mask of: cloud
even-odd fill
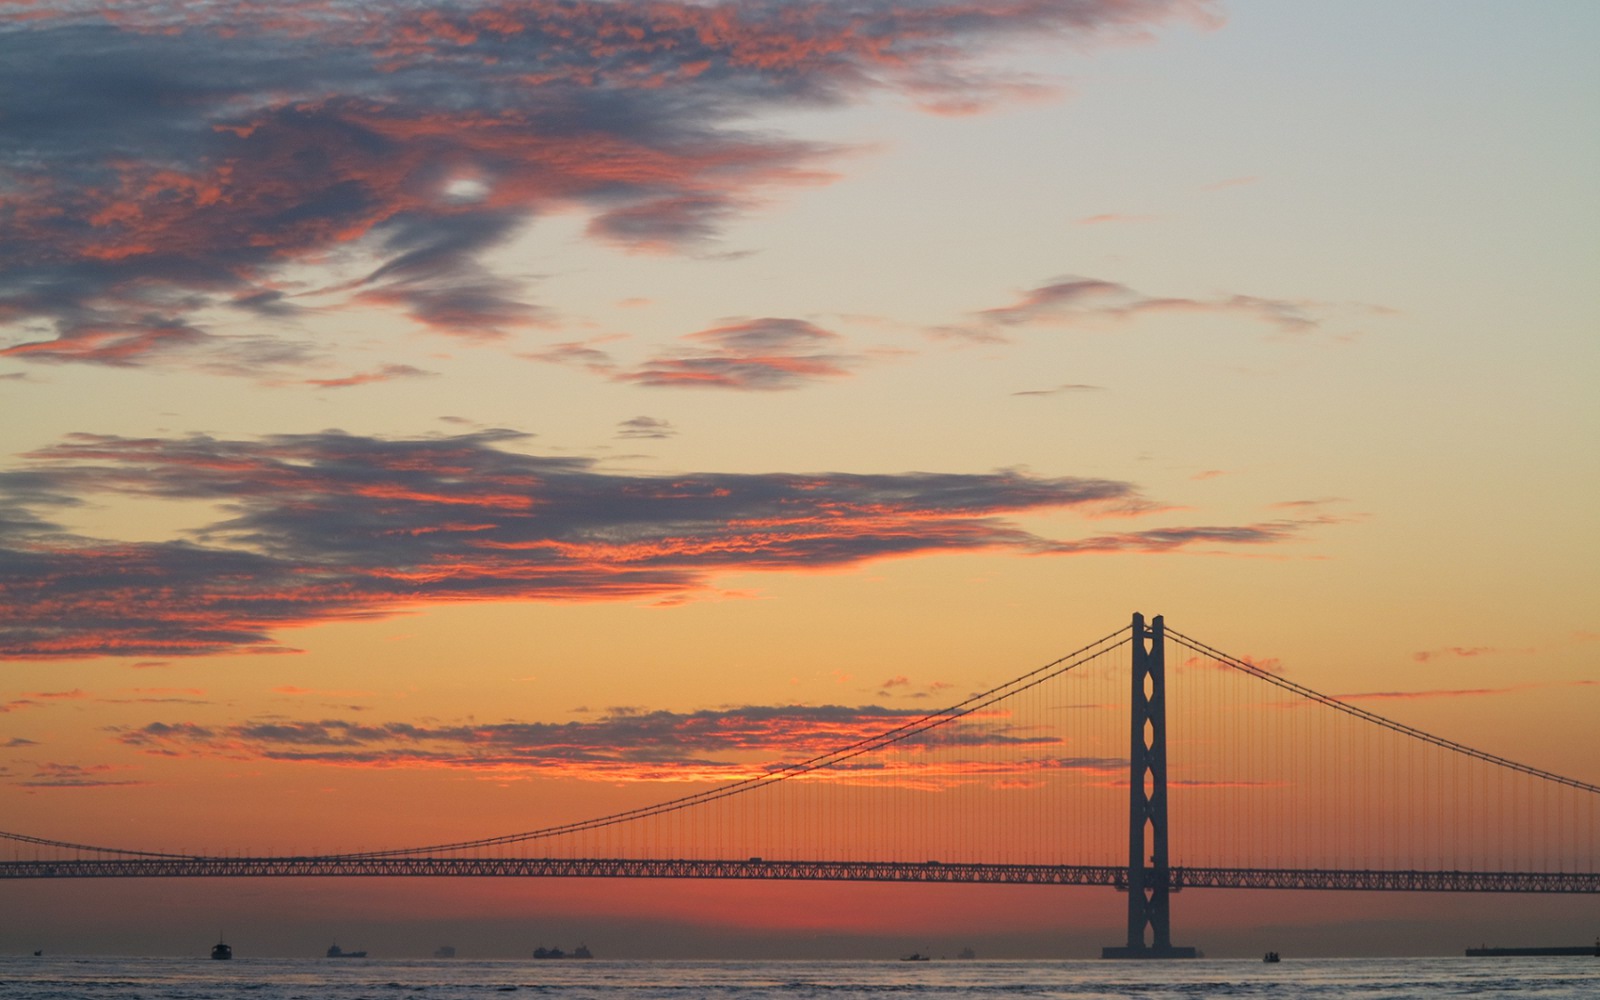
[[[1496,647],[1448,647],[1443,649],[1414,652],[1411,657],[1417,662],[1427,662],[1431,660],[1444,657],[1469,658],[1500,652]]]
[[[1533,682],[1494,688],[1443,689],[1405,691],[1383,691],[1341,694],[1332,697],[1340,701],[1383,700],[1429,700],[1489,696],[1560,687],[1577,687],[1600,686],[1600,680],[1575,680],[1560,682]]]
[[[42,700],[84,700],[89,699],[90,695],[80,689],[74,689],[69,691],[47,692],[35,692],[25,693],[25,697]]]
[[[6,702],[0,703],[0,714],[6,714],[16,711],[46,707],[55,702],[75,700],[87,700],[90,696],[81,690],[75,689],[70,691],[60,692],[23,692],[19,698]]]
[[[770,317],[734,323],[693,333],[683,339],[708,347],[657,358],[635,370],[617,374],[618,379],[653,387],[710,388],[766,391],[796,388],[805,382],[845,376],[860,359],[828,352],[839,336],[803,320]]]
[[[438,374],[403,364],[386,364],[375,370],[337,378],[317,379],[306,379],[305,384],[325,388],[345,388],[406,378],[430,377]]]
[[[977,475],[713,474],[655,477],[603,473],[585,459],[521,456],[496,447],[519,436],[497,431],[407,441],[325,433],[247,441],[79,436],[33,454],[27,469],[0,473],[0,497],[24,514],[6,523],[0,567],[0,656],[177,656],[232,651],[284,651],[270,638],[273,630],[325,621],[390,615],[431,603],[476,600],[584,600],[655,598],[707,589],[718,572],[841,568],[888,556],[987,550],[1033,551],[1051,544],[1010,524],[1003,515],[1127,502],[1136,495],[1129,484],[1093,479],[1043,479],[1010,472]],[[172,541],[119,542],[76,537],[34,513],[81,503],[73,494],[204,501],[225,507],[232,515]]]
[[[1284,520],[1242,526],[1168,527],[1074,540],[1047,539],[1016,526],[1011,516],[1152,510],[1129,483],[1074,477],[1044,478],[1006,470],[986,474],[700,473],[652,477],[603,471],[588,459],[540,457],[502,450],[523,435],[497,430],[417,439],[388,439],[329,432],[243,440],[76,435],[30,455],[24,468],[0,472],[0,503],[22,513],[0,523],[0,658],[111,656],[147,658],[237,652],[288,652],[274,632],[323,622],[392,616],[434,604],[468,601],[653,600],[713,591],[720,573],[842,569],[889,557],[971,552],[1054,554],[1160,551],[1281,544],[1334,519]],[[173,541],[119,541],[81,537],[48,520],[95,496],[200,502],[194,509],[223,509],[224,519],[196,525]]]
[[[1241,317],[1293,335],[1320,329],[1319,303],[1230,294],[1207,299],[1150,296],[1119,283],[1095,278],[1067,277],[1025,290],[1013,303],[975,312],[970,323],[937,327],[928,332],[937,337],[987,343],[1007,343],[1014,328],[1034,326],[1064,327],[1091,322],[1117,322],[1148,315],[1171,314],[1204,314]]]
[[[29,788],[97,788],[145,785],[149,783],[140,780],[112,778],[108,775],[127,768],[106,764],[84,766],[73,764],[47,762],[38,765],[32,777],[13,783],[20,787]]]
[[[614,708],[593,719],[556,723],[519,722],[436,724],[397,722],[365,724],[343,719],[296,720],[274,719],[219,726],[160,722],[114,730],[119,743],[155,755],[279,761],[349,767],[418,768],[530,773],[592,781],[716,781],[757,776],[787,763],[827,753],[925,717],[919,708],[792,706],[752,706],[685,712]],[[830,772],[846,780],[867,775],[894,780],[973,777],[1055,767],[1119,773],[1126,765],[1122,760],[1052,756],[1063,743],[1059,737],[1018,727],[1001,715],[977,713],[958,722],[928,731],[905,741],[918,749],[911,760],[860,757]],[[979,761],[967,755],[1008,748],[1016,759]]]
[[[1250,546],[1278,544],[1296,539],[1311,525],[1337,523],[1336,519],[1319,518],[1306,520],[1279,520],[1239,526],[1197,526],[1162,528],[1112,534],[1065,542],[1053,542],[1041,547],[1038,551],[1056,554],[1081,554],[1101,552],[1131,552],[1158,553],[1194,548],[1201,545],[1237,545]]]
[[[0,748],[11,749],[15,749],[40,745],[35,741],[21,737],[14,737],[9,739],[5,743],[0,744]]]
[[[668,421],[646,416],[639,416],[619,423],[616,437],[624,439],[666,439],[676,436],[677,432]]]
[[[617,365],[609,353],[588,343],[578,342],[562,342],[534,352],[525,352],[521,356],[535,361],[581,368],[593,374],[610,377],[616,373]]]
[[[1346,498],[1338,497],[1327,497],[1315,499],[1304,499],[1276,502],[1270,505],[1273,509],[1313,509],[1325,506],[1350,502]],[[1213,475],[1220,475],[1223,473],[1216,473]]]
[[[1049,389],[1016,391],[1011,395],[1022,396],[1046,396],[1070,393],[1103,391],[1105,387],[1086,384],[1063,384]]]
[[[590,236],[634,250],[682,249],[712,240],[723,223],[775,186],[824,180],[831,147],[750,130],[746,123],[763,111],[840,107],[888,91],[940,112],[965,111],[1039,92],[1039,84],[986,66],[999,47],[1022,41],[1080,42],[1100,34],[1134,35],[1195,5],[1174,0],[1008,0],[1001,2],[862,0],[695,2],[688,0],[496,0],[373,4],[344,0],[218,5],[139,0],[115,5],[66,0],[33,6],[0,24],[0,91],[30,96],[7,107],[0,165],[0,323],[9,329],[0,356],[42,363],[130,366],[201,363],[219,372],[248,372],[237,352],[293,363],[305,345],[284,352],[214,332],[230,311],[291,321],[306,307],[398,309],[426,328],[481,340],[548,319],[515,280],[495,272],[487,256],[543,214],[577,207],[591,214]]]
[[[1149,296],[1117,283],[1092,279],[1069,278],[1028,290],[1017,302],[1007,306],[984,310],[981,314],[987,321],[1005,326],[1043,322],[1059,322],[1084,316],[1125,317],[1151,312],[1225,312],[1246,315],[1290,331],[1301,331],[1316,325],[1305,313],[1303,304],[1241,295],[1231,295],[1209,300]]]
[[[1208,657],[1192,656],[1181,661],[1182,668],[1193,668],[1197,667],[1212,670],[1228,671],[1237,669],[1232,663]],[[1258,658],[1247,656],[1240,656],[1233,659],[1270,674],[1282,674],[1284,667],[1280,659],[1276,657]]]
[[[899,688],[906,689],[902,693],[908,696],[915,696],[911,689],[911,682],[905,675],[897,675],[882,682],[878,687],[876,693],[878,697],[893,697],[896,693],[894,689]]]

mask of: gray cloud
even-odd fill
[[[646,416],[639,416],[619,423],[617,437],[627,439],[666,439],[676,436],[676,431],[668,421]]]
[[[693,333],[682,339],[695,344],[696,348],[656,358],[637,369],[614,377],[652,387],[709,388],[765,391],[795,388],[809,381],[846,376],[860,359],[828,351],[839,339],[837,335],[800,319],[768,317],[738,322]]]
[[[1085,277],[1066,277],[1024,291],[1014,303],[975,312],[970,323],[935,327],[929,332],[939,337],[989,343],[1007,341],[1013,328],[1032,326],[1068,326],[1089,321],[1118,321],[1146,315],[1186,313],[1235,316],[1261,323],[1284,333],[1303,333],[1319,329],[1322,321],[1315,315],[1320,304],[1233,294],[1204,298],[1150,296],[1117,282]]]
[[[153,754],[320,763],[341,766],[416,767],[537,770],[545,774],[601,780],[653,780],[684,771],[714,778],[748,773],[752,754],[765,758],[762,769],[836,750],[926,717],[924,711],[868,706],[789,706],[742,707],[684,712],[615,709],[593,720],[552,723],[521,722],[436,724],[397,722],[366,724],[343,719],[297,720],[272,719],[217,726],[160,722],[114,730],[120,743]],[[1051,754],[1062,746],[1061,737],[1016,726],[1005,715],[978,715],[927,731],[903,741],[921,751],[946,750],[943,764],[959,771],[963,752],[1004,747],[1019,751],[1028,767],[1065,767],[1120,771],[1123,761],[1059,757]],[[839,771],[876,771],[885,768],[882,759],[858,758],[840,766]],[[1006,766],[990,762],[989,772]]]
[[[36,765],[33,775],[14,784],[26,788],[96,788],[145,785],[144,781],[132,779],[121,779],[110,776],[122,769],[106,764],[84,766],[75,764],[47,762]]]
[[[284,651],[271,638],[274,630],[325,621],[387,615],[421,604],[469,600],[582,600],[662,598],[706,589],[718,573],[848,566],[883,557],[970,551],[1049,552],[1060,544],[1020,530],[1006,515],[1066,509],[1130,509],[1140,502],[1131,485],[1107,480],[1033,477],[1011,471],[982,474],[696,474],[654,477],[605,473],[585,459],[525,456],[500,449],[521,435],[488,431],[448,437],[392,440],[328,432],[244,441],[206,438],[136,439],[81,435],[33,454],[29,467],[0,474],[0,509],[19,512],[0,525],[0,656],[30,658],[96,655],[151,657],[247,650]],[[45,516],[97,494],[212,502],[230,512],[223,520],[195,526],[186,539],[161,542],[112,542],[73,536]]]
[[[125,366],[179,363],[221,354],[210,370],[235,373],[234,345],[200,318],[218,307],[292,321],[301,296],[391,306],[442,332],[480,338],[546,319],[510,279],[493,273],[484,256],[541,213],[578,204],[592,213],[591,235],[637,249],[673,249],[704,242],[763,188],[817,178],[830,148],[744,129],[751,116],[774,108],[835,106],[887,89],[940,109],[973,107],[1026,86],[984,70],[983,58],[997,43],[1026,38],[1077,41],[1101,32],[1135,32],[1188,6],[1173,0],[1028,0],[1016,3],[742,0],[738,2],[522,0],[461,4],[422,0],[376,5],[345,0],[231,6],[134,0],[107,17],[103,4],[61,0],[0,23],[0,93],[29,95],[5,106],[0,164],[0,355],[27,361]],[[331,289],[296,276],[332,256],[373,262],[362,279]],[[302,346],[281,356],[256,348],[254,356],[293,364]]]

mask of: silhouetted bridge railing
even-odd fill
[[[0,879],[47,878],[238,877],[505,877],[714,879],[1108,886],[1127,891],[1128,873],[1126,866],[915,862],[792,861],[755,859],[739,860],[343,857],[179,858],[140,858],[28,861],[0,861]],[[1453,892],[1600,893],[1600,873],[1584,873],[1232,868],[1171,866],[1170,891],[1192,888],[1294,889]]]

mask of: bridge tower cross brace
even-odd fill
[[[1103,948],[1103,958],[1191,958],[1197,955],[1195,948],[1174,946],[1171,941],[1170,914],[1170,872],[1168,850],[1167,785],[1164,665],[1165,638],[1163,616],[1155,616],[1147,627],[1142,614],[1132,615],[1132,679],[1131,688],[1129,857],[1126,884],[1128,899],[1127,944]]]

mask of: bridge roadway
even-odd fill
[[[989,863],[802,861],[773,860],[585,859],[501,857],[197,857],[126,857],[0,861],[0,879],[49,878],[294,877],[562,877],[858,881],[1109,886],[1125,891],[1128,874],[1125,866],[996,864]],[[1600,893],[1600,873],[1229,868],[1172,866],[1171,891],[1194,888],[1546,893]]]

